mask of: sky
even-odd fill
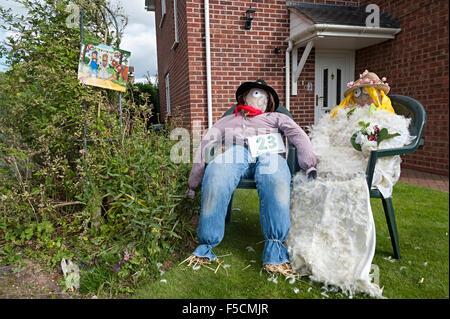
[[[155,30],[155,17],[154,12],[147,12],[144,8],[144,4],[145,0],[110,0],[115,4],[120,3],[124,9],[125,13],[128,17],[128,25],[124,32],[120,48],[131,52],[130,65],[135,67],[135,75],[136,83],[145,80],[147,72],[152,76],[157,75],[156,31]],[[24,11],[17,4],[10,0],[0,0],[3,7],[12,8],[14,13],[19,13]],[[5,31],[0,30],[0,41],[4,40],[7,35]],[[0,71],[4,71],[8,68],[3,65],[4,60],[0,59]]]

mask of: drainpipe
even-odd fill
[[[290,40],[286,51],[285,58],[285,72],[286,70],[285,79],[285,85],[286,90],[285,95],[285,106],[288,111],[290,110],[290,77],[289,79],[290,73],[290,52],[292,51],[293,45],[293,41]]]
[[[211,82],[211,64],[210,41],[210,37],[209,14],[209,0],[204,0],[205,27],[205,35],[206,57],[206,70],[207,92],[207,99],[208,121],[208,129],[212,127],[212,105]]]

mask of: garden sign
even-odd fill
[[[85,84],[118,91],[125,92],[129,67],[130,52],[118,49],[102,44],[98,44],[91,42],[83,42],[80,56],[78,72],[78,78],[81,83]]]

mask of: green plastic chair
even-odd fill
[[[394,256],[396,259],[400,259],[399,239],[394,211],[392,202],[392,198],[384,198],[379,190],[372,188],[372,183],[376,162],[378,158],[390,156],[408,154],[414,152],[418,147],[424,144],[424,140],[422,139],[422,135],[426,120],[426,116],[424,108],[421,103],[414,99],[413,98],[401,95],[389,95],[391,102],[396,114],[402,115],[408,118],[411,118],[411,122],[409,128],[410,135],[415,137],[411,144],[401,148],[387,149],[377,150],[371,151],[371,153],[366,171],[366,176],[371,198],[380,198],[382,201],[386,219],[394,252]]]
[[[297,152],[295,146],[289,144],[287,159],[288,166],[292,176],[301,169],[298,164],[297,156]],[[241,178],[237,188],[242,189],[256,189],[256,184],[254,179]],[[227,225],[231,219],[232,203],[234,194],[233,194],[230,201],[227,210],[226,221]],[[293,118],[290,112],[284,107],[280,105],[276,110],[276,112],[282,113],[288,116],[292,119]],[[235,105],[229,109],[224,113],[222,117],[233,114],[235,113],[235,109],[237,105]],[[213,154],[210,155],[213,156]]]

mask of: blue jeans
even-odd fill
[[[225,227],[225,219],[227,212],[227,208],[233,193],[241,178],[250,178],[254,177],[260,201],[260,221],[265,243],[262,258],[263,265],[268,264],[278,265],[289,261],[289,256],[286,248],[283,243],[287,237],[290,227],[290,217],[289,213],[290,203],[290,188],[291,174],[285,159],[278,154],[263,154],[254,159],[246,147],[234,145],[219,155],[207,165],[202,183],[202,198],[198,234],[199,246],[194,250],[193,254],[199,257],[206,257],[211,260],[217,257],[211,249],[217,246],[223,239]]]

